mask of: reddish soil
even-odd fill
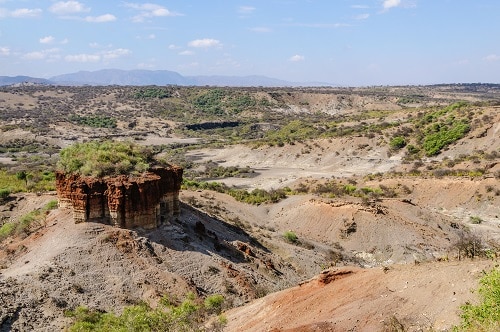
[[[226,331],[379,331],[402,326],[405,331],[446,330],[459,323],[459,306],[468,301],[476,301],[476,295],[472,291],[477,288],[478,278],[494,264],[490,261],[469,261],[467,262],[451,262],[431,263],[412,266],[395,265],[386,269],[379,268],[363,269],[352,267],[333,268],[298,286],[253,301],[242,307],[233,309],[227,312],[228,323]]]

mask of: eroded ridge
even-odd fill
[[[180,213],[179,200],[179,191],[181,186],[183,169],[176,166],[156,167],[138,176],[130,176],[124,175],[100,177],[82,176],[75,174],[56,173],[56,185],[60,208],[72,208],[75,223],[86,222],[100,222],[124,228],[133,228],[137,227],[154,228],[169,220]]]

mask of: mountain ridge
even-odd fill
[[[260,75],[237,76],[217,75],[206,75],[184,76],[175,71],[165,70],[132,70],[110,69],[102,69],[95,71],[81,71],[53,76],[47,79],[27,76],[0,76],[0,86],[29,83],[53,85],[68,85],[72,86],[87,85],[112,85],[129,86],[166,85],[197,86],[219,86],[242,87],[258,86],[269,87],[286,87],[309,86],[336,86],[333,84],[322,82],[292,82]]]

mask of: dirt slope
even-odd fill
[[[70,320],[64,317],[64,311],[73,309],[81,305],[98,310],[119,312],[126,306],[144,301],[154,306],[162,296],[167,295],[171,298],[182,300],[189,291],[201,297],[212,294],[224,294],[228,305],[238,305],[256,297],[259,292],[267,292],[285,288],[297,283],[301,277],[282,259],[254,241],[242,230],[183,204],[181,216],[176,220],[152,231],[118,229],[107,225],[95,223],[74,224],[69,210],[54,210],[47,217],[40,228],[27,237],[12,237],[3,242],[0,251],[0,331],[24,331],[28,330],[47,331],[61,330],[69,324]],[[42,207],[48,200],[53,199],[53,195],[42,195],[30,203],[32,209]]]
[[[397,327],[399,323],[408,331],[418,331],[432,329],[440,331],[448,329],[458,323],[459,306],[467,301],[473,301],[477,297],[470,291],[477,287],[477,280],[483,271],[493,266],[491,261],[470,261],[468,262],[436,263],[413,266],[393,266],[389,270],[379,269],[363,269],[348,267],[338,268],[325,271],[317,277],[293,288],[266,296],[242,307],[233,309],[227,312],[228,324],[226,331],[380,331],[388,327]]]

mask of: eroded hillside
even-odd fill
[[[500,88],[495,85],[446,85],[427,87],[322,88],[282,89],[272,88],[118,87],[3,87],[0,91],[0,191],[2,202],[0,213],[0,300],[7,305],[0,307],[0,330],[50,330],[66,328],[73,320],[63,314],[80,306],[119,313],[128,306],[144,301],[154,308],[165,294],[179,302],[191,291],[201,300],[214,293],[225,297],[224,309],[244,305],[227,313],[229,330],[356,328],[360,330],[381,329],[394,317],[407,329],[448,328],[458,321],[457,307],[475,296],[468,291],[477,284],[478,270],[491,268],[500,248],[500,105]],[[74,143],[101,139],[128,140],[147,147],[156,157],[184,167],[180,216],[155,230],[121,229],[98,223],[74,224],[70,212],[54,205],[55,166],[60,149]],[[353,274],[317,288],[314,281],[286,290],[321,273],[327,267],[335,271],[353,270]],[[286,299],[312,296],[318,304],[332,297],[339,297],[321,314],[311,309],[306,300],[294,302],[295,311],[285,305]],[[424,310],[429,294],[433,294],[433,316]],[[365,295],[370,284],[387,285],[388,294],[382,286]],[[352,298],[352,283],[363,285]],[[297,323],[291,319],[309,313],[306,320]],[[452,274],[456,279],[427,277]],[[406,308],[395,313],[394,302]],[[374,311],[366,310],[360,303],[369,303]],[[340,320],[322,319],[324,313]],[[470,259],[487,260],[469,264]],[[416,275],[413,285],[407,279]],[[411,309],[405,303],[416,303]],[[279,317],[267,313],[278,312]]]

